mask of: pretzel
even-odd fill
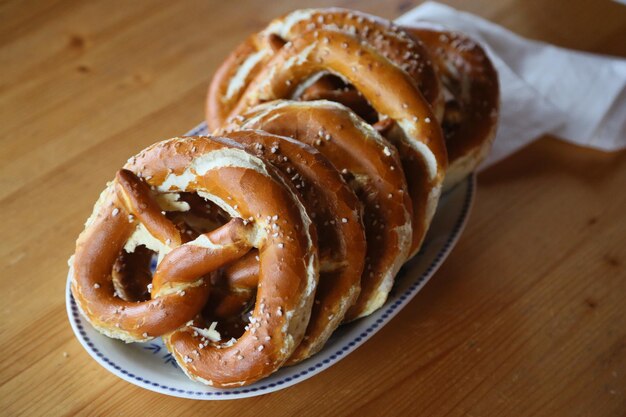
[[[318,231],[321,273],[310,320],[303,340],[286,364],[298,363],[320,350],[332,333],[342,321],[348,309],[355,301],[359,293],[365,254],[365,237],[360,215],[361,205],[355,194],[345,183],[333,165],[315,149],[295,140],[258,131],[233,131],[227,135],[253,153],[269,161],[289,178],[304,200]],[[230,265],[215,282],[220,292],[210,300],[207,315],[213,318],[227,319],[230,326],[228,331],[235,334],[241,326],[241,318],[257,284],[257,277],[259,270],[255,252],[251,251],[244,260]]]
[[[393,127],[386,137],[399,149],[413,204],[413,242],[410,255],[417,253],[436,208],[447,163],[446,152],[441,130],[428,104],[424,100],[408,74],[368,47],[361,45],[358,39],[346,33],[324,30],[306,33],[292,43],[286,45],[277,53],[269,64],[250,84],[234,111],[236,115],[257,104],[290,96],[299,84],[315,73],[326,70],[339,74],[355,86],[378,112],[393,121]]]
[[[258,131],[240,130],[228,134],[229,137],[239,143],[250,152],[268,161],[288,177],[303,199],[315,224],[319,240],[320,276],[310,320],[303,340],[286,364],[295,364],[319,351],[343,319],[349,307],[353,305],[359,295],[361,275],[363,270],[366,246],[365,236],[360,214],[362,207],[354,192],[346,185],[340,174],[330,162],[314,148],[287,137],[268,134]],[[237,274],[233,267],[228,271],[230,284],[238,287],[251,286],[250,273],[253,269],[247,271],[245,265],[243,274]],[[236,299],[241,298],[241,292]]]
[[[263,69],[280,49],[287,43],[295,40],[307,32],[329,29],[349,33],[376,50],[407,73],[413,79],[438,118],[443,115],[443,99],[441,85],[424,47],[419,40],[412,39],[389,21],[364,13],[337,8],[297,10],[273,21],[262,31],[249,37],[228,57],[215,74],[210,86],[207,98],[207,122],[210,130],[214,130],[224,125],[243,95],[246,87]],[[293,99],[302,96],[306,99],[312,98],[313,90],[307,87],[317,85],[318,76],[328,77],[321,72],[310,79],[297,90],[293,92]],[[351,107],[348,102],[342,102],[348,96],[342,93],[338,98],[342,103]],[[333,99],[326,95],[314,98]],[[358,95],[358,91],[352,91],[352,95]]]
[[[368,243],[365,268],[361,281],[361,294],[346,316],[347,321],[368,315],[384,303],[391,288],[396,274],[409,255],[412,242],[411,214],[412,206],[399,158],[394,146],[381,137],[376,131],[357,117],[348,109],[340,104],[326,101],[306,102],[278,101],[256,106],[225,129],[259,129],[283,136],[288,136],[315,147],[330,160],[343,175],[359,197],[364,207],[363,219]]]
[[[478,44],[460,33],[447,30],[441,26],[419,22],[420,27],[405,27],[401,28],[417,41],[422,41],[437,70],[438,78],[441,79],[446,100],[444,115],[441,119],[448,152],[449,165],[444,183],[444,189],[449,189],[477,168],[490,150],[496,132],[499,101],[499,90],[497,73],[485,52]],[[345,104],[366,120],[372,122],[376,120],[368,103],[357,91],[346,89],[344,85],[328,78],[323,78],[304,91],[302,98],[306,100],[328,99]],[[385,135],[391,124],[378,121],[373,125]]]
[[[129,341],[143,341],[160,334],[183,370],[193,379],[215,386],[227,386],[248,384],[272,373],[291,355],[303,337],[309,318],[318,276],[317,250],[315,229],[297,195],[270,165],[241,149],[228,138],[175,138],[155,144],[130,160],[103,193],[78,241],[72,264],[72,292],[83,314],[96,329],[109,336]],[[234,342],[224,343],[217,337],[214,343],[204,342],[202,336],[209,330],[192,328],[190,322],[200,311],[208,296],[209,287],[207,275],[245,255],[253,247],[258,249],[260,266],[256,305],[252,316],[255,326]],[[194,192],[218,205],[233,217],[228,223],[185,244],[179,230],[161,212],[156,196]],[[153,278],[151,301],[131,303],[114,296],[110,275],[116,258],[125,247],[130,252],[135,245],[145,245],[159,253],[159,262]],[[178,202],[178,208],[184,210],[188,207]],[[277,227],[280,236],[272,236]]]
[[[498,121],[499,97],[499,86],[497,73],[485,51],[475,42],[461,33],[448,30],[440,26],[420,22],[419,27],[407,27],[403,29],[412,36],[423,41],[428,50],[441,78],[446,96],[445,110],[442,124],[448,152],[449,164],[443,188],[449,188],[476,169],[488,153],[494,140]]]

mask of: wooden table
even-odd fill
[[[89,357],[72,334],[65,312],[66,261],[74,247],[74,242],[101,189],[128,157],[154,141],[180,134],[202,119],[206,87],[215,68],[239,41],[280,13],[296,8],[293,1],[193,2],[11,1],[0,4],[0,207],[2,215],[0,257],[1,350],[0,415],[28,415],[324,415],[623,416],[626,412],[626,174],[626,153],[606,154],[576,148],[547,137],[480,175],[477,200],[467,228],[457,247],[427,287],[380,333],[336,366],[294,387],[261,397],[226,402],[202,402],[172,398],[140,389],[108,373]],[[525,36],[592,52],[626,55],[626,7],[610,1],[457,1],[451,4],[493,20]],[[410,0],[366,1],[342,0],[297,3],[297,7],[336,4],[394,18],[418,4]]]

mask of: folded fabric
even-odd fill
[[[501,90],[501,103],[500,124],[492,152],[481,168],[488,166],[504,158],[544,134],[551,134],[575,144],[605,151],[615,151],[626,147],[626,60],[616,57],[602,56],[570,50],[523,38],[500,26],[466,12],[462,12],[436,2],[426,2],[400,17],[396,22],[406,26],[417,25],[421,21],[436,23],[465,33],[480,43],[491,57],[499,73]]]

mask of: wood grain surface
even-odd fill
[[[299,7],[338,5],[394,18],[418,4],[412,0],[321,1],[47,1],[4,1],[0,3],[0,301],[0,415],[215,415],[260,416],[264,415],[579,416],[625,416],[626,410],[626,153],[605,154],[569,146],[553,138],[544,138],[480,175],[477,200],[467,228],[457,247],[425,289],[383,330],[336,366],[292,388],[257,398],[218,402],[204,402],[172,398],[140,389],[108,373],[89,357],[72,334],[65,311],[66,260],[101,189],[128,157],[157,140],[181,134],[202,120],[206,87],[215,68],[236,44],[277,15]],[[528,37],[591,52],[626,56],[626,7],[610,0],[457,1],[449,3],[487,18]]]

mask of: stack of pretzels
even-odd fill
[[[339,324],[364,317],[384,305],[399,268],[419,250],[443,189],[450,187],[474,170],[489,150],[495,132],[499,98],[497,74],[483,50],[466,36],[438,27],[401,28],[377,17],[341,9],[299,10],[274,21],[262,31],[251,36],[230,55],[215,74],[207,96],[207,122],[212,136],[175,138],[156,143],[130,159],[103,191],[77,242],[75,256],[70,260],[72,293],[84,317],[102,334],[129,342],[143,342],[160,336],[188,377],[215,387],[242,386],[266,377],[284,365],[296,364],[320,350]]]

